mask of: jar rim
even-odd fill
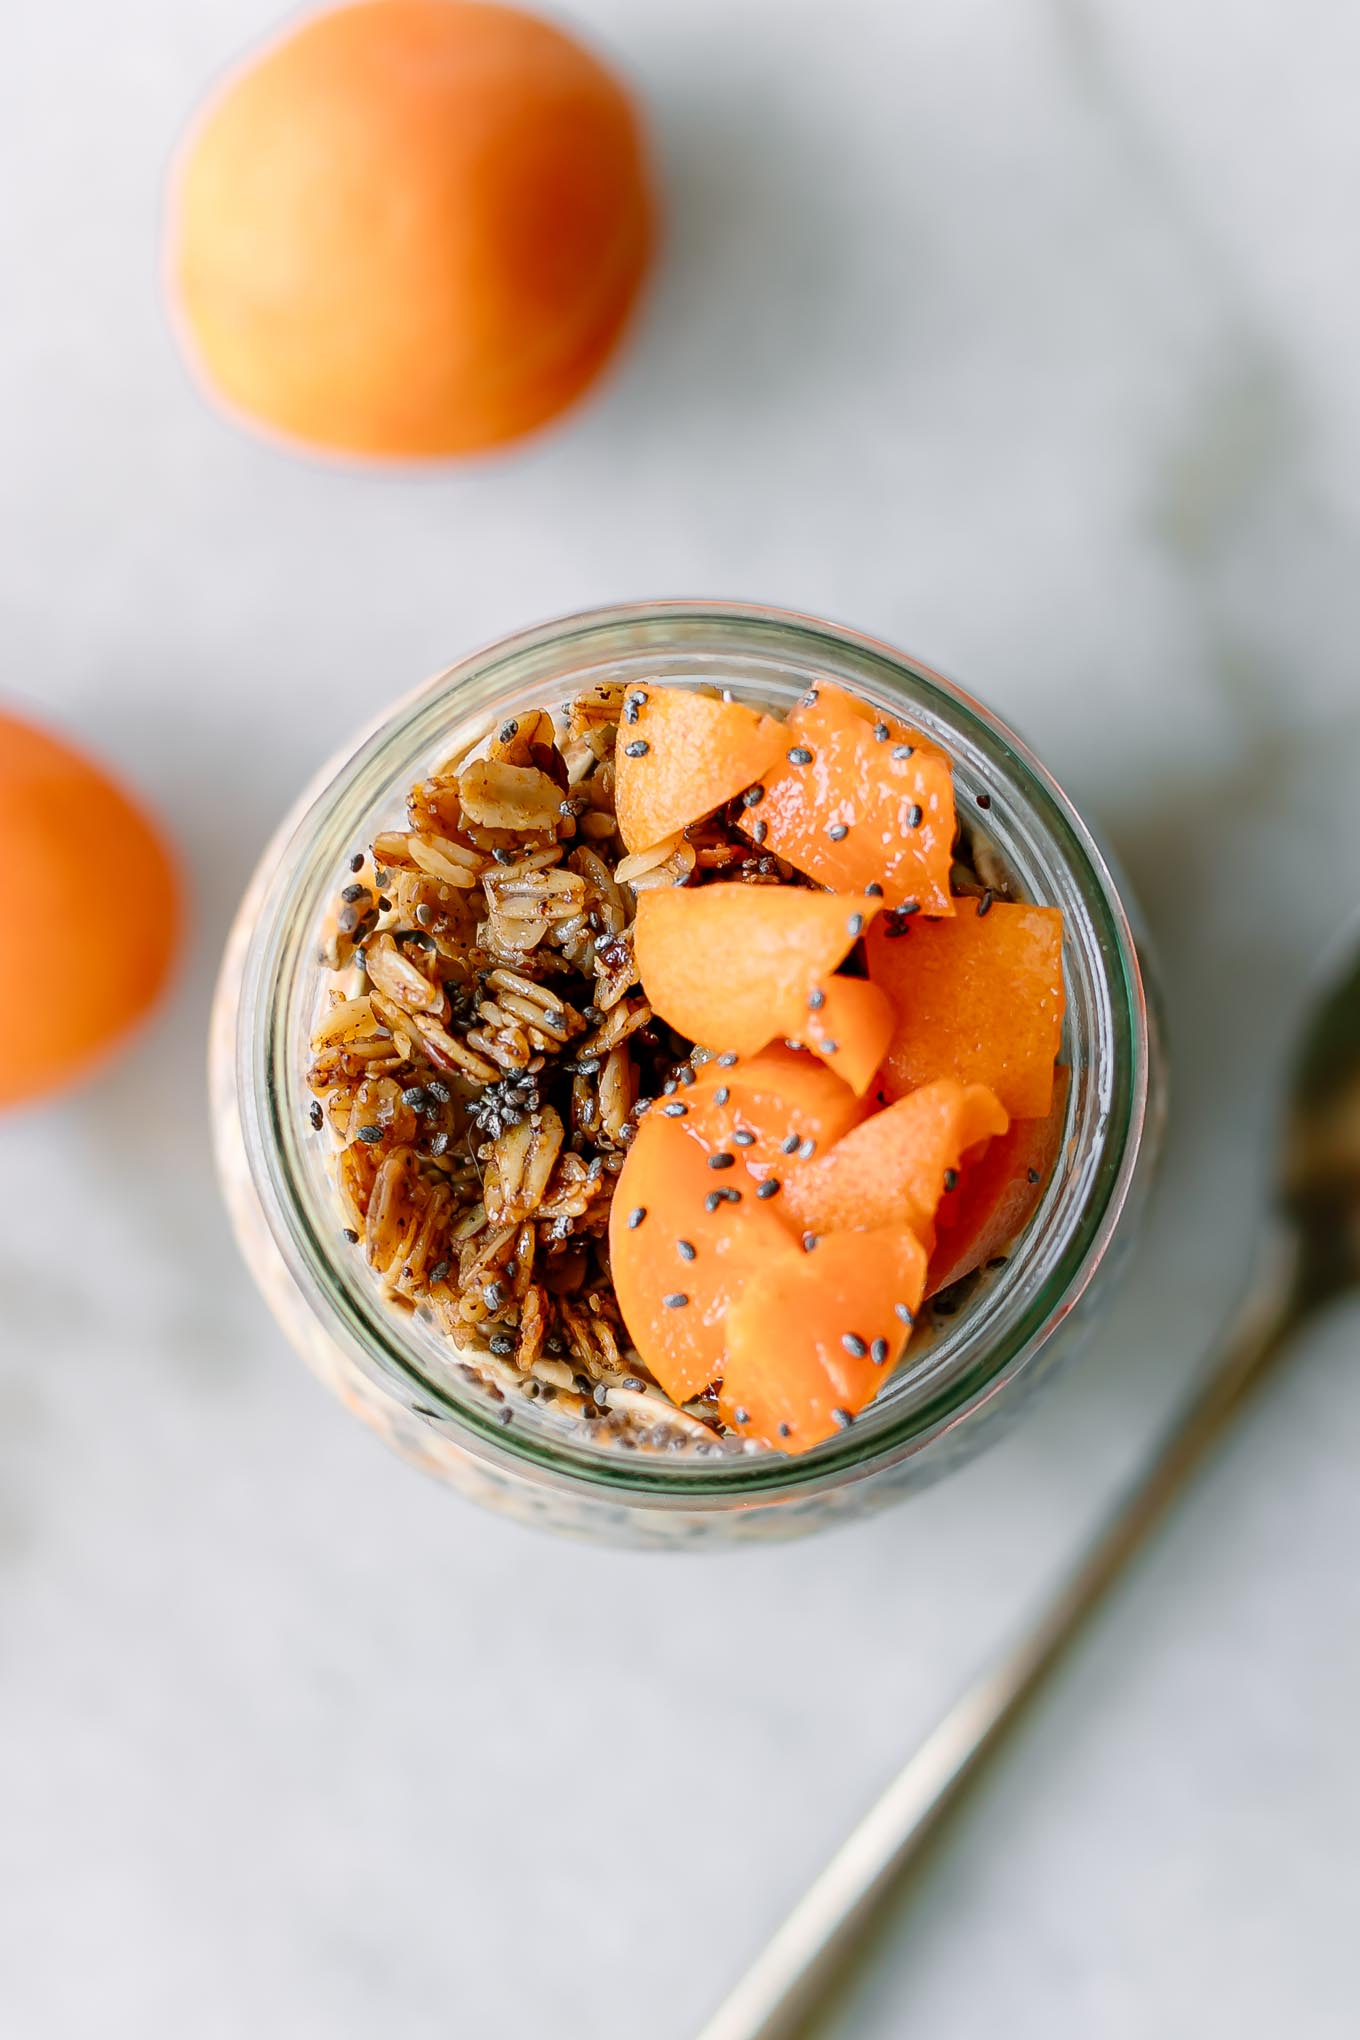
[[[725,1509],[836,1488],[922,1450],[996,1402],[1038,1365],[1055,1329],[1088,1286],[1107,1251],[1130,1192],[1148,1110],[1150,1054],[1148,1001],[1128,913],[1106,860],[1071,801],[1018,735],[967,691],[896,648],[834,622],[762,605],[674,598],[575,612],[497,640],[439,673],[378,718],[362,740],[314,779],[280,830],[243,966],[235,1050],[236,1085],[251,1177],[276,1246],[314,1314],[354,1361],[456,1436],[460,1448],[531,1481],[615,1494],[621,1505]],[[413,779],[459,721],[489,724],[510,705],[513,691],[576,691],[600,674],[672,660],[691,678],[727,676],[740,688],[769,684],[772,700],[820,674],[919,722],[949,751],[961,784],[997,794],[985,829],[1024,828],[1032,865],[1062,894],[1070,994],[1074,966],[1092,1004],[1085,1168],[1041,1267],[1034,1252],[1018,1250],[982,1302],[928,1350],[937,1357],[903,1393],[897,1381],[848,1428],[804,1455],[631,1453],[519,1422],[504,1429],[482,1395],[465,1395],[421,1369],[403,1316],[383,1301],[339,1251],[335,1213],[320,1206],[304,1164],[297,1088],[304,1078],[295,1034],[286,1023],[290,994],[315,967],[316,903],[332,891],[343,845],[394,778]]]

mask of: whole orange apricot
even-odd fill
[[[170,851],[149,818],[101,768],[54,735],[0,710],[0,860],[8,902],[4,996],[0,1004],[0,1108],[56,1090],[79,1078],[150,1009],[166,983],[182,923],[180,889]]]
[[[651,185],[638,118],[625,89],[597,59],[561,30],[526,12],[478,0],[363,0],[309,17],[230,79],[190,133],[173,183],[168,268],[190,350],[210,385],[232,406],[291,438],[336,451],[404,459],[468,454],[514,438],[547,421],[586,389],[616,345],[647,268],[655,232]]]

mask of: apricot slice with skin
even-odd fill
[[[948,916],[955,910],[949,883],[956,826],[951,765],[945,755],[895,719],[874,718],[839,689],[821,683],[786,720],[781,763],[766,774],[764,798],[741,817],[741,827],[767,849],[826,886],[841,892],[862,892],[871,884],[880,885],[890,908],[914,901],[924,914]]]
[[[891,1002],[881,988],[864,979],[836,975],[811,996],[820,998],[817,1008],[809,1013],[801,1039],[838,1074],[859,1098],[868,1091],[896,1027],[896,1015]]]
[[[684,1403],[724,1373],[724,1320],[757,1271],[774,1262],[796,1261],[799,1251],[748,1182],[738,1183],[736,1169],[712,1170],[706,1149],[676,1120],[664,1118],[654,1106],[642,1122],[619,1177],[612,1202],[609,1237],[612,1279],[625,1326],[640,1358],[674,1402]]]
[[[744,705],[657,684],[640,684],[625,690],[625,714],[615,751],[615,804],[620,833],[629,852],[640,852],[707,815],[761,779],[782,753],[785,737],[783,724]]]
[[[645,891],[638,900],[633,948],[643,989],[656,1015],[691,1040],[714,1051],[753,1055],[777,1037],[800,1038],[807,1020],[809,994],[830,977],[883,903],[877,898],[836,896],[795,887],[755,886],[732,882]]]
[[[1007,1129],[1008,1116],[989,1089],[944,1078],[873,1114],[841,1138],[826,1155],[798,1165],[785,1178],[782,1200],[784,1218],[815,1234],[906,1224],[930,1251],[934,1246],[936,1213],[970,1150]]]
[[[1042,1118],[1049,1112],[1065,1002],[1062,962],[1063,919],[1057,909],[998,902],[985,909],[978,900],[959,898],[954,919],[929,921],[917,916],[890,931],[881,924],[870,930],[868,953],[870,978],[888,993],[899,1019],[883,1063],[883,1089],[890,1100],[943,1076],[990,1086],[1012,1118]]]
[[[800,1151],[825,1151],[862,1118],[865,1109],[845,1082],[816,1057],[779,1042],[729,1068],[710,1061],[682,1097],[651,1109],[663,1113],[683,1103],[688,1128],[711,1150],[734,1153],[737,1168],[758,1182],[771,1178],[779,1184]]]
[[[925,1251],[909,1229],[893,1227],[871,1231],[830,1234],[788,1261],[767,1263],[753,1274],[727,1317],[727,1370],[720,1393],[720,1411],[731,1430],[789,1453],[801,1453],[838,1432],[873,1399],[902,1353],[924,1288]]]
[[[926,1293],[931,1296],[997,1255],[1007,1252],[1035,1212],[1054,1170],[1063,1142],[1071,1072],[1061,1065],[1056,1071],[1052,1106],[1046,1118],[1015,1120],[1004,1133],[991,1140],[981,1154],[964,1165],[956,1194],[943,1199],[938,1214],[938,1238],[928,1269]]]

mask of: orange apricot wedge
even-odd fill
[[[866,1232],[834,1233],[819,1239],[810,1251],[793,1250],[792,1259],[768,1262],[753,1273],[728,1314],[726,1371],[720,1393],[720,1412],[732,1431],[788,1453],[802,1453],[842,1429],[873,1399],[902,1353],[924,1289],[926,1253],[911,1230],[895,1227]]]
[[[655,1106],[641,1124],[614,1191],[609,1234],[612,1281],[625,1327],[641,1360],[672,1399],[680,1404],[699,1394],[724,1372],[724,1325],[731,1306],[759,1270],[771,1263],[797,1260],[798,1250],[748,1182],[738,1185],[735,1170],[712,1170],[706,1149],[676,1120],[662,1117]]]
[[[757,1183],[772,1179],[778,1184],[802,1148],[809,1154],[827,1149],[864,1116],[864,1108],[843,1079],[817,1057],[779,1042],[729,1068],[710,1061],[681,1099],[668,1102],[684,1104],[687,1128],[711,1151],[734,1153],[739,1171]],[[766,1191],[766,1201],[779,1193]]]
[[[881,988],[865,979],[835,975],[811,996],[820,998],[817,1007],[809,1013],[801,1039],[842,1078],[858,1098],[869,1090],[895,1029],[896,1017],[891,1001]]]
[[[863,707],[834,686],[820,684],[787,719],[782,760],[766,776],[764,797],[741,817],[741,827],[767,849],[826,886],[847,894],[862,892],[871,884],[880,885],[889,908],[914,901],[925,914],[947,916],[955,911],[949,883],[956,826],[951,767],[946,756],[896,720],[867,718]]]
[[[962,1168],[957,1194],[943,1199],[939,1208],[937,1242],[929,1264],[926,1293],[931,1296],[997,1255],[1007,1252],[1032,1217],[1053,1174],[1063,1144],[1070,1073],[1064,1066],[1056,1071],[1052,1106],[1046,1118],[1016,1120]]]
[[[918,916],[899,926],[872,928],[868,944],[870,978],[887,992],[899,1017],[883,1063],[883,1088],[890,1100],[942,1077],[990,1086],[1012,1118],[1043,1118],[1049,1111],[1064,1010],[1061,913],[1057,909],[998,902],[985,911],[978,900],[959,898],[953,919],[928,921]]]
[[[933,1248],[937,1208],[956,1186],[964,1157],[979,1144],[1006,1131],[1009,1117],[988,1088],[944,1079],[921,1088],[871,1116],[842,1137],[825,1155],[797,1165],[785,1176],[781,1206],[784,1219],[813,1234],[908,1225],[929,1250]]]
[[[692,1041],[717,1052],[751,1055],[779,1037],[801,1038],[807,1020],[809,994],[830,977],[883,903],[878,898],[837,896],[801,888],[734,883],[646,891],[638,900],[633,949],[643,990],[656,1015]]]
[[[620,833],[629,852],[640,852],[705,816],[753,785],[781,755],[786,736],[780,723],[745,706],[684,690],[651,683],[628,688],[615,757],[615,804]]]

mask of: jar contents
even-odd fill
[[[329,1141],[347,1242],[368,1261],[393,1307],[429,1309],[463,1365],[569,1409],[601,1439],[799,1453],[853,1423],[901,1361],[922,1306],[1005,1256],[1035,1212],[1064,1140],[1068,1073],[1057,1066],[1064,1007],[1061,913],[1019,900],[979,826],[956,816],[951,760],[918,732],[828,684],[812,688],[784,720],[714,692],[639,684],[595,687],[559,709],[521,714],[411,787],[405,824],[356,847],[328,933],[309,1079],[315,1132]]]

